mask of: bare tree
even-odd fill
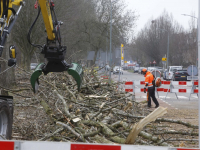
[[[186,34],[183,29],[183,27],[174,20],[172,15],[170,15],[165,11],[164,11],[161,16],[156,19],[152,22],[153,19],[149,20],[144,28],[139,32],[138,36],[135,41],[135,50],[143,52],[146,56],[146,64],[150,61],[156,60],[157,64],[161,64],[161,58],[167,55],[168,39],[168,35],[169,37],[169,54],[168,61],[169,65],[179,65],[184,64],[184,52],[187,46],[186,45]]]
[[[85,40],[81,41],[88,43],[91,50],[95,51],[94,61],[93,62],[97,61],[96,60],[97,53],[100,49],[105,50],[106,46],[106,38],[109,39],[110,23],[110,11],[111,5],[110,1],[104,0],[93,0],[93,2],[95,10],[95,14],[90,18],[86,20],[84,20],[81,24],[84,26],[80,26],[80,30],[82,31],[81,38]],[[113,47],[118,46],[128,37],[129,33],[134,25],[136,20],[136,17],[134,13],[129,11],[125,12],[123,11],[125,7],[125,6],[122,1],[112,1],[112,17],[113,35],[112,33],[113,41]]]
[[[37,49],[29,44],[28,40],[27,39],[27,35],[31,26],[35,19],[38,13],[38,9],[34,9],[34,5],[35,1],[26,1],[26,6],[22,8],[22,9],[21,13],[20,13],[16,24],[13,31],[13,40],[16,44],[21,53],[22,62],[21,63],[23,67],[27,70],[30,70],[30,63],[34,53]],[[32,31],[31,38],[31,42],[37,44],[41,44],[43,45],[46,38],[45,33],[45,29],[43,23],[42,17],[40,14],[39,18]]]

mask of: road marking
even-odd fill
[[[172,98],[171,97],[161,96],[158,97],[161,98],[166,98],[164,97],[168,98]]]
[[[155,98],[164,99],[166,98],[165,97],[167,98],[166,99],[177,99],[176,96],[169,97],[167,96],[168,97],[165,96],[160,96]],[[177,96],[179,100],[180,99],[189,99],[189,97],[183,96]],[[134,98],[147,98],[147,96],[137,96]],[[197,96],[192,96],[192,98],[196,99],[199,97]]]
[[[177,96],[178,98],[183,99],[188,99],[188,97],[182,96]]]
[[[198,98],[198,96],[191,96],[194,98]]]
[[[176,109],[179,109],[173,106],[169,103],[163,100],[163,99],[159,99],[168,105]]]

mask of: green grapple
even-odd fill
[[[72,63],[72,67],[71,67],[67,70],[70,75],[74,78],[77,83],[78,87],[78,91],[80,91],[80,89],[82,82],[83,74],[83,70],[81,66],[82,65],[80,65],[76,63]]]
[[[31,74],[31,79],[30,79],[33,90],[34,94],[35,93],[38,91],[39,85],[39,77],[42,73],[42,69],[45,64],[43,63],[42,63],[38,65],[37,66],[34,71],[32,75]]]
[[[80,65],[76,63],[72,63],[70,67],[67,70],[70,75],[74,78],[77,83],[78,89],[79,92],[81,87],[83,75],[83,70],[81,66],[82,65]],[[42,63],[38,65],[35,69],[32,75],[31,76],[31,80],[30,78],[32,89],[33,87],[33,92],[36,93],[37,93],[37,92],[39,88],[39,77],[43,72],[43,68],[45,65],[46,64]]]

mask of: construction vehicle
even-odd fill
[[[38,10],[38,14],[34,22],[30,28],[27,38],[30,44],[33,46],[41,49],[41,52],[47,60],[47,64],[43,63],[39,64],[38,65],[31,76],[31,85],[35,94],[38,90],[39,86],[39,76],[43,74],[46,75],[50,72],[60,72],[67,71],[76,81],[78,86],[78,90],[80,90],[83,73],[81,65],[75,63],[69,64],[65,61],[66,47],[62,45],[61,40],[60,31],[60,27],[62,24],[62,22],[57,20],[57,18],[54,9],[55,6],[53,0],[37,0],[35,6]],[[1,57],[6,40],[7,36],[10,32],[16,21],[18,17],[18,15],[25,3],[23,0],[0,0],[0,10],[1,14],[0,23],[0,57]],[[11,139],[12,130],[13,114],[13,96],[0,96],[0,139]],[[42,46],[31,43],[30,35],[33,28],[40,14],[42,11],[43,20],[45,25],[47,36],[46,44]],[[8,66],[12,66],[16,65],[16,50],[14,45],[9,47],[10,58],[8,61]],[[14,10],[13,5],[19,6],[17,12]]]

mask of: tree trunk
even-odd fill
[[[23,57],[24,61],[24,68],[26,71],[30,71],[31,55],[30,57],[31,54],[29,53],[30,54],[25,54],[24,59]]]
[[[8,70],[1,74],[0,75],[0,85],[4,86],[2,87],[10,88],[16,85],[15,82],[15,70],[13,66],[12,68]],[[7,38],[7,40],[4,48],[3,51],[2,57],[7,60],[9,59],[9,47],[12,43],[12,35],[11,32]],[[1,72],[2,72],[7,69],[8,69],[8,63],[3,61],[1,61]]]
[[[93,60],[93,65],[95,65],[96,60],[98,52],[98,49],[95,49],[95,54]]]

